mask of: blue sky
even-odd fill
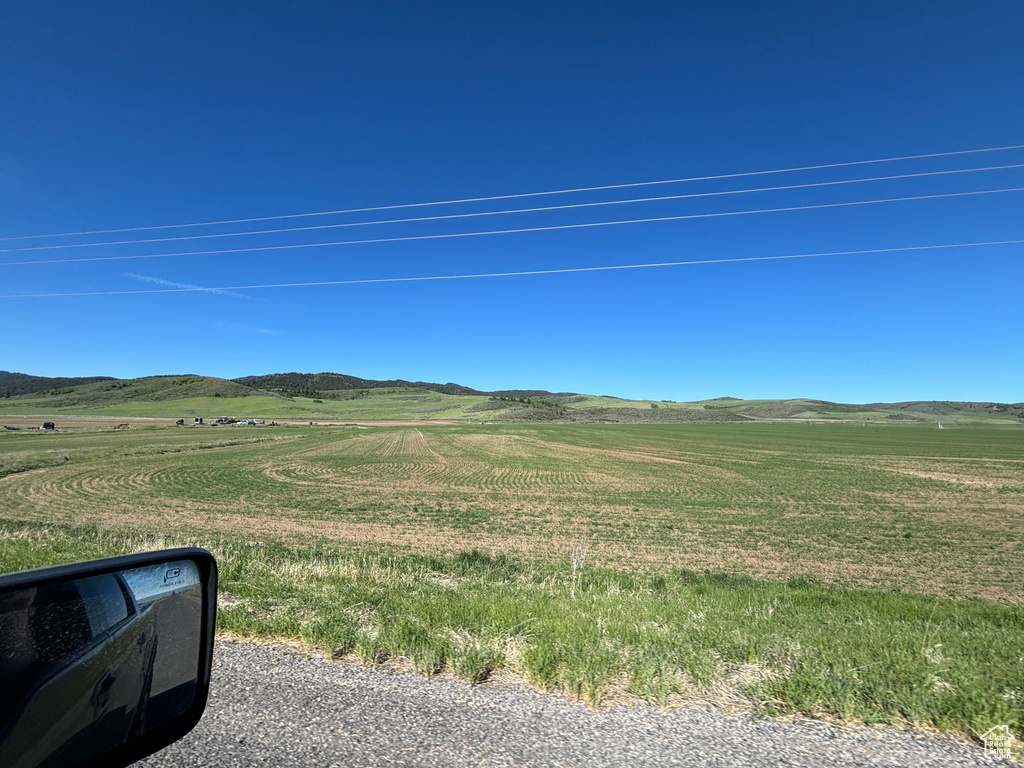
[[[21,3],[4,9],[0,38],[0,238],[275,216],[768,170],[1024,144],[1024,5],[1016,2],[929,2],[639,3]],[[42,375],[141,375],[188,372],[229,377],[291,370],[455,382],[482,389],[533,388],[681,401],[709,397],[808,397],[857,402],[914,399],[1023,400],[1024,246],[1017,245],[458,280],[139,294],[112,292],[494,273],[908,247],[1024,239],[1024,192],[960,195],[1024,186],[1024,168],[556,211],[208,239],[24,251],[19,249],[472,212],[1024,164],[1024,149],[770,175],[456,205],[204,227],[0,241],[0,295],[109,293],[105,295],[0,298],[0,368]],[[696,215],[942,194],[958,197],[499,235],[183,256],[160,254],[569,225],[621,219]]]

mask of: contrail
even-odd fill
[[[184,283],[175,282],[159,278],[131,273],[125,273],[125,276],[142,281],[167,286],[181,290],[210,293],[247,299],[252,299],[255,297],[250,297],[243,294],[234,293],[228,290],[219,288],[211,288]]]

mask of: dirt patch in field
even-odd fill
[[[894,467],[875,467],[882,470],[924,479],[936,480],[955,484],[989,488],[1000,487],[1004,484],[992,479],[975,475],[969,476],[944,472],[928,471]]]
[[[942,461],[947,461],[980,462],[988,464],[1004,463],[1013,464],[1024,464],[1024,459],[991,458],[985,457],[924,456],[911,455],[907,455],[900,458],[909,459],[922,460],[931,462]]]

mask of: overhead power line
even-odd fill
[[[285,288],[336,286],[348,285],[452,280],[544,275],[685,266],[785,260],[854,255],[864,255],[1024,244],[1024,239],[1012,240],[869,249],[780,255],[710,259],[634,264],[468,274],[359,279],[224,286],[211,288],[194,286],[141,290],[62,292],[8,295],[0,295],[0,299],[57,298],[198,292],[217,292]]]
[[[727,217],[745,215],[813,210],[913,201],[943,199],[1024,191],[1024,186],[986,190],[911,196],[772,208],[606,221],[458,233],[449,233],[313,243],[259,246],[241,248],[169,253],[120,255],[111,256],[19,261],[0,263],[0,267],[162,258],[204,255],[221,255],[355,245],[448,239],[507,234],[567,230],[631,224]]]
[[[765,170],[594,186],[436,201],[364,207],[313,212],[176,224],[90,230],[71,232],[1,237],[0,241],[20,240],[123,233],[192,227],[225,225],[346,214],[492,201],[629,188],[738,178],[806,171],[831,169],[893,162],[958,156],[1024,149],[1024,144],[892,157]]]
[[[893,180],[900,180],[1024,168],[1024,163],[904,174],[787,185],[636,198],[524,208],[379,220],[369,220],[319,225],[234,232],[141,239],[63,244],[0,249],[0,253],[14,253],[105,246],[116,246],[160,243],[325,230],[364,226],[383,225],[472,218],[491,216],[601,207],[613,205],[654,202],[814,188]]]

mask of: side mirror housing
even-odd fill
[[[125,556],[0,576],[0,753],[0,766],[7,768],[126,766],[181,738],[197,724],[204,710],[209,691],[216,609],[217,568],[213,556],[204,549],[188,548]]]

